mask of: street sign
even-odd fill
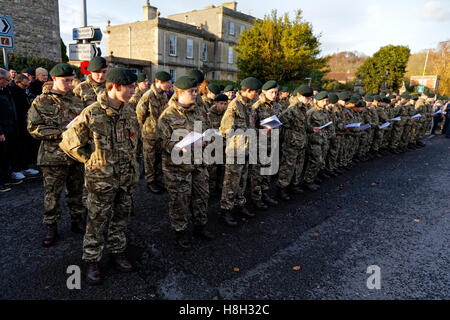
[[[418,86],[417,89],[418,94],[419,93],[423,93],[424,91],[424,86]]]
[[[14,37],[12,19],[6,16],[0,16],[0,48],[5,49],[14,49]]]
[[[13,49],[14,49],[14,46],[13,37],[7,36],[0,36],[0,48]]]
[[[101,52],[100,48],[96,47],[95,44],[69,44],[69,59],[77,61],[90,60],[94,57],[97,56],[101,56]]]
[[[102,33],[99,27],[82,27],[80,28],[74,28],[73,31],[73,40],[90,40],[96,42],[100,42],[102,38]]]

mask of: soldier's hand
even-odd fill
[[[318,127],[314,127],[313,129],[314,133],[319,133],[321,129]]]

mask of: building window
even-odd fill
[[[170,35],[169,40],[169,55],[172,56],[176,56],[176,45],[177,39],[176,35]]]
[[[241,25],[240,28],[240,34],[241,36],[244,30],[245,30],[245,26],[243,25]]]
[[[235,22],[231,21],[229,23],[229,33],[230,35],[234,35],[235,34],[234,27],[234,23]]]
[[[228,53],[228,64],[233,64],[233,47],[231,46],[229,46]]]
[[[193,57],[193,39],[189,38],[187,38],[187,44],[186,57],[190,59],[194,58]]]
[[[172,82],[175,82],[176,80],[176,70],[172,69],[169,70],[170,77],[171,75]]]
[[[227,77],[229,81],[232,81],[232,74],[229,73]]]
[[[202,43],[202,61],[207,61],[207,45],[206,43]]]

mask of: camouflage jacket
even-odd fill
[[[336,107],[334,104],[330,104],[325,107],[328,117],[328,121],[326,122],[332,121],[332,124],[324,128],[327,138],[330,139],[336,136],[336,126],[338,122],[338,120],[336,114]]]
[[[281,109],[281,111],[285,110],[289,107],[291,102],[290,101],[290,97],[287,98],[278,100],[278,104],[280,105]]]
[[[431,112],[427,111],[429,110],[428,104],[425,99],[419,98],[415,105],[416,114],[421,114],[421,117],[415,121],[417,121],[423,123],[428,121],[429,118],[431,118],[429,114]]]
[[[105,91],[105,83],[98,83],[93,80],[91,75],[88,75],[86,80],[82,82],[75,87],[73,91],[76,96],[80,98],[83,102],[83,106],[85,107],[97,101],[97,97],[101,92]]]
[[[276,114],[277,118],[282,110],[278,102],[274,101],[270,101],[265,97],[264,93],[261,93],[258,100],[252,105],[252,112],[255,119],[255,127],[259,129],[264,127],[259,126],[261,121]]]
[[[372,106],[368,108],[368,110],[370,119],[371,129],[377,129],[380,124],[380,120],[378,114],[378,109],[380,108],[373,106]]]
[[[212,108],[214,101],[210,99],[208,99],[206,95],[202,95],[201,97],[202,101],[203,102],[206,109],[209,112],[210,109]]]
[[[155,85],[153,83],[150,89],[144,93],[142,97],[139,101],[136,108],[136,112],[138,121],[142,129],[142,135],[143,139],[150,139],[154,138],[156,130],[157,121],[159,117],[168,106],[168,100],[167,95],[163,92],[159,93],[156,89]]]
[[[300,148],[305,148],[307,143],[306,122],[306,117],[307,107],[302,103],[295,97],[292,100],[291,98],[289,107],[282,112],[279,116],[280,121],[284,124],[282,125],[284,132],[284,146],[290,146]]]
[[[35,98],[28,112],[27,128],[30,134],[36,139],[42,140],[40,146],[37,159],[37,164],[41,166],[54,166],[69,165],[75,163],[57,146],[61,140],[61,135],[71,121],[79,115],[83,109],[82,101],[74,95],[71,91],[64,95],[51,92],[51,87],[44,87],[41,95]]]
[[[340,105],[338,104],[334,104],[332,108],[333,113],[334,111],[334,116],[335,120],[333,120],[333,125],[334,123],[336,133],[337,135],[341,135],[346,131],[345,124],[345,112],[344,108]]]
[[[156,136],[161,146],[162,154],[163,167],[168,168],[171,170],[178,170],[186,172],[189,172],[194,170],[196,166],[202,166],[199,164],[194,164],[193,159],[193,152],[191,152],[192,160],[190,164],[174,164],[171,157],[172,150],[179,141],[172,141],[172,135],[175,130],[185,130],[187,134],[195,129],[195,122],[201,122],[201,129],[196,132],[202,133],[209,128],[206,123],[202,107],[198,106],[196,103],[187,108],[180,106],[176,97],[172,97],[169,102],[168,106],[161,115],[158,120],[157,127]]]
[[[115,188],[132,188],[139,182],[139,167],[136,154],[140,135],[139,125],[136,118],[134,110],[128,104],[124,103],[117,109],[108,104],[107,92],[102,92],[98,97],[97,102],[85,108],[77,118],[62,135],[61,149],[74,159],[85,164],[85,173],[86,181],[107,183]]]
[[[225,111],[221,113],[217,110],[217,106],[214,104],[211,108],[208,113],[208,115],[212,128],[218,129],[220,128],[220,124]]]
[[[412,125],[413,123],[413,119],[410,118],[416,114],[415,105],[415,103],[411,101],[405,105],[405,115],[407,119],[406,122],[407,125]]]
[[[135,90],[135,93],[131,98],[128,103],[132,108],[136,110],[136,108],[140,100],[144,94],[146,92],[141,91],[138,86],[137,86]]]
[[[231,130],[235,131],[239,129],[245,132],[246,130],[255,128],[255,119],[251,109],[252,101],[245,101],[241,94],[238,92],[233,100],[229,104],[222,118],[220,126],[220,131],[223,137],[227,138],[227,133]],[[226,152],[243,151],[248,155],[248,148],[249,138],[244,134],[233,134],[231,138],[227,140]]]
[[[317,134],[312,130],[316,127],[320,127],[324,125],[328,122],[328,113],[325,108],[320,108],[316,103],[312,108],[308,110],[306,114],[307,118],[307,123],[306,127],[308,134],[308,142],[315,144],[320,144],[324,143],[327,136],[326,132],[324,130],[320,130]]]
[[[391,122],[390,119],[387,108],[379,105],[375,108],[378,114],[379,126],[387,122]]]

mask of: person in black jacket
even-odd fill
[[[15,142],[18,132],[17,119],[17,115],[14,102],[9,88],[10,74],[7,70],[0,68],[0,192],[8,191],[11,189],[4,185],[21,183],[24,177],[21,173],[15,172],[11,173],[10,169],[14,154],[16,154],[15,146],[16,146]]]
[[[28,89],[31,94],[35,97],[39,96],[42,92],[42,88],[44,83],[48,81],[48,71],[44,68],[40,67],[35,70],[35,75],[36,79],[32,81],[31,82]]]

